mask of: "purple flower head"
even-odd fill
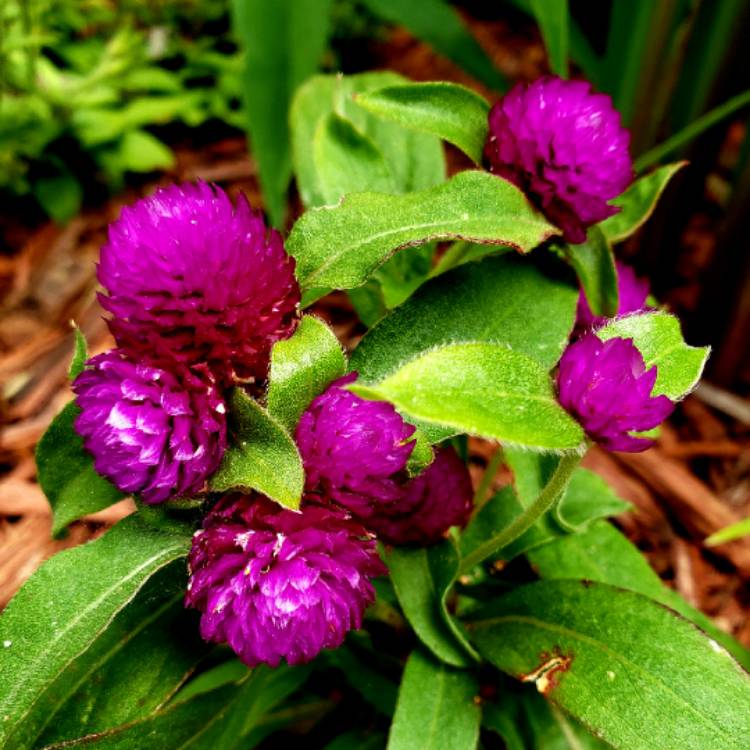
[[[620,316],[649,309],[646,305],[646,300],[649,294],[649,285],[648,280],[637,277],[634,270],[626,264],[616,261],[619,304],[616,316]],[[601,325],[610,320],[605,316],[594,316],[590,308],[583,289],[581,289],[578,301],[576,328],[585,329]]]
[[[296,323],[300,293],[294,274],[294,260],[286,254],[279,233],[267,229],[260,213],[253,211],[242,194],[235,209],[223,190],[201,183],[167,187],[123,210],[119,219],[110,226],[108,243],[103,246],[97,277],[110,296],[100,295],[102,305],[115,316],[109,325],[119,345],[170,367],[171,360],[187,364],[208,363],[219,379],[265,377],[271,344],[292,334]]]
[[[197,367],[179,376],[149,364],[137,364],[116,349],[89,359],[86,369],[77,377],[73,385],[80,411],[75,423],[76,431],[81,435],[85,448],[93,455],[96,471],[109,479],[123,492],[140,494],[146,503],[159,503],[174,497],[185,497],[200,492],[207,478],[218,468],[226,446],[226,426],[225,405],[206,367]]]
[[[589,332],[567,348],[560,361],[558,380],[559,399],[564,408],[576,418],[591,438],[610,450],[638,452],[652,446],[653,440],[634,436],[629,433],[645,431],[657,426],[674,410],[674,403],[664,395],[652,397],[651,393],[657,377],[657,366],[646,370],[642,355],[630,339],[616,338],[603,342],[593,333]]]
[[[282,657],[290,664],[304,663],[314,658],[322,649],[339,647],[350,629],[360,628],[364,611],[376,596],[370,579],[387,571],[378,556],[374,537],[344,512],[309,504],[299,513],[283,509],[262,496],[225,496],[205,518],[202,529],[196,533],[189,558],[190,576],[185,604],[202,612],[200,627],[202,637],[207,641],[228,644],[250,668],[262,663],[277,667]]]
[[[396,501],[375,505],[373,514],[367,521],[367,525],[385,541],[394,544],[416,543],[421,544],[431,544],[440,540],[452,525],[464,526],[468,521],[472,508],[473,493],[471,479],[467,468],[452,448],[444,448],[437,451],[434,461],[419,475],[403,485],[401,497]]]
[[[414,446],[413,442],[407,442],[416,429],[404,422],[393,406],[385,402],[365,400],[343,388],[356,379],[357,373],[352,373],[331,384],[326,391],[315,399],[299,421],[296,431],[296,440],[305,465],[307,490],[334,500],[360,518],[367,519],[373,511],[374,503],[395,501],[401,497],[401,473],[405,468]]]
[[[579,243],[585,240],[587,227],[616,213],[618,209],[607,203],[624,191],[633,177],[632,162],[628,152],[629,132],[623,128],[609,96],[593,93],[589,84],[582,81],[568,81],[555,77],[544,77],[530,84],[518,84],[491,109],[489,116],[489,134],[485,149],[485,156],[492,172],[516,184],[535,202],[550,220],[562,229],[566,242]]]

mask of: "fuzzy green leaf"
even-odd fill
[[[742,646],[728,634],[715,625],[711,619],[690,605],[676,592],[664,584],[635,545],[609,523],[599,520],[582,533],[568,535],[528,551],[527,556],[534,568],[542,578],[549,579],[575,578],[592,580],[610,584],[642,594],[673,609],[702,629],[712,638],[726,648],[746,669],[750,669],[750,652]]]
[[[457,268],[430,281],[365,335],[353,353],[350,368],[360,373],[360,382],[368,383],[380,380],[403,364],[423,352],[450,343],[485,342],[503,344],[535,359],[550,370],[560,358],[574,324],[578,291],[566,284],[550,278],[528,261],[509,255],[485,260]]]
[[[307,211],[296,223],[286,244],[289,251],[296,259],[298,278],[303,289],[326,288],[346,289],[359,286],[398,249],[435,240],[464,238],[476,242],[511,246],[525,253],[559,231],[531,206],[520,190],[507,181],[479,171],[467,171],[436,187],[404,195],[361,193],[348,195],[340,205]]]
[[[370,92],[356,95],[355,102],[372,113],[408,128],[432,134],[457,146],[477,164],[481,164],[484,145],[487,137],[489,104],[482,96],[467,88],[456,84],[444,82],[413,83],[387,87]]]
[[[293,509],[299,509],[304,482],[304,474],[300,454],[290,434],[280,422],[237,387],[230,397],[229,423],[231,440],[219,468],[209,481],[210,490],[222,492],[234,489],[256,490],[286,507]]]
[[[62,706],[105,660],[111,657],[133,633],[148,624],[153,613],[153,599],[147,609],[127,606],[146,585],[153,592],[167,591],[174,595],[174,580],[184,580],[184,564],[181,560],[189,550],[190,538],[160,531],[145,525],[137,515],[122,521],[97,540],[59,553],[39,568],[15,596],[0,618],[0,714],[0,745],[6,750],[26,749],[37,738]]]
[[[332,330],[319,318],[308,315],[303,317],[293,336],[275,344],[272,350],[267,401],[269,415],[275,418],[292,433],[300,417],[314,398],[322,392],[331,381],[342,376],[346,370],[346,358],[339,342]]]
[[[486,659],[503,671],[523,681],[534,682],[538,690],[611,745],[626,750],[660,750],[673,746],[693,750],[742,750],[750,733],[750,715],[745,708],[750,700],[750,678],[723,648],[666,608],[638,594],[592,581],[543,581],[520,587],[490,604],[471,623],[472,640]]]
[[[101,510],[124,498],[123,493],[95,471],[92,456],[84,449],[82,440],[74,428],[74,422],[79,412],[77,405],[71,400],[55,418],[39,442],[36,449],[36,459],[39,482],[52,508],[54,514],[52,532],[54,536],[59,536],[69,523],[81,517]]]
[[[481,717],[479,706],[476,700],[479,690],[475,677],[469,672],[454,669],[417,650],[412,653],[407,662],[398,697],[398,702],[387,745],[388,750],[430,750],[435,747],[444,750],[475,750],[478,742]]]
[[[697,385],[710,352],[710,347],[693,347],[686,344],[683,339],[678,318],[663,311],[629,315],[616,320],[596,331],[596,335],[604,341],[616,337],[631,339],[643,356],[646,368],[656,365],[658,369],[656,382],[653,389],[653,395],[665,395],[674,400],[682,398],[686,395]]]
[[[540,450],[557,451],[578,451],[582,446],[584,438],[581,428],[557,403],[551,381],[545,369],[534,360],[501,344],[469,343],[446,345],[423,353],[404,364],[381,380],[365,385],[351,385],[350,389],[365,397],[388,400],[409,417],[427,424]]]
[[[624,193],[612,201],[612,204],[620,208],[620,212],[602,222],[599,226],[610,243],[620,242],[632,235],[647,221],[652,214],[660,197],[668,184],[677,172],[688,164],[683,161],[659,167],[649,174],[635,180]]]

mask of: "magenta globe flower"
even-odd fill
[[[648,280],[637,277],[634,270],[629,266],[617,260],[616,265],[618,289],[618,308],[616,316],[620,316],[649,309],[646,303],[650,290]],[[581,289],[578,301],[576,327],[580,329],[596,327],[606,323],[609,319],[605,316],[596,316],[592,313],[583,289]]]
[[[122,492],[139,494],[146,503],[158,503],[176,497],[188,497],[202,490],[206,480],[218,467],[226,447],[226,424],[225,405],[210,374],[205,367],[183,372],[181,376],[147,364],[137,364],[116,349],[88,360],[86,369],[76,378],[73,385],[80,413],[75,422],[75,429],[82,437],[85,448],[92,454],[96,471],[113,482]]]
[[[409,440],[416,428],[404,422],[393,406],[385,402],[366,400],[343,388],[357,378],[356,373],[352,373],[331,384],[326,391],[315,399],[301,418],[296,429],[295,438],[305,465],[307,491],[324,499],[332,499],[364,520],[371,515],[374,503],[395,501],[401,497],[401,486],[405,468],[414,446]]]
[[[589,84],[582,81],[568,81],[555,77],[544,77],[530,84],[518,84],[491,109],[489,116],[489,133],[484,152],[491,171],[517,185],[537,204],[549,220],[561,228],[566,242],[579,243],[585,240],[587,227],[603,220],[617,212],[608,202],[622,193],[632,180],[633,170],[629,151],[629,133],[623,126],[609,96],[593,93]]]
[[[265,377],[272,343],[291,335],[296,324],[300,293],[294,274],[294,260],[286,254],[279,233],[266,228],[261,214],[252,210],[244,196],[240,196],[235,209],[224,191],[201,182],[160,189],[153,195],[123,209],[120,218],[110,226],[108,243],[103,246],[97,277],[109,294],[100,296],[102,305],[115,317],[108,323],[119,345],[139,356],[143,354],[169,368],[170,360],[186,364],[207,363],[221,381],[228,382],[235,378]]]
[[[674,410],[674,403],[664,395],[653,397],[651,393],[657,377],[657,366],[646,370],[642,355],[630,339],[616,338],[603,342],[593,333],[589,332],[567,348],[560,361],[558,380],[559,399],[564,408],[576,418],[591,438],[610,450],[633,452],[643,451],[653,444],[652,440],[630,434],[648,430],[657,426]]]
[[[323,649],[339,647],[349,630],[361,627],[364,610],[376,597],[370,578],[386,573],[385,567],[378,557],[374,538],[344,512],[309,504],[299,513],[283,509],[263,496],[227,496],[206,516],[202,530],[196,533],[189,558],[190,576],[185,604],[201,611],[200,631],[203,638],[211,642],[228,644],[245,664],[251,667],[264,663],[276,667],[283,658],[291,665],[309,662]]]
[[[386,542],[397,545],[411,543],[426,545],[440,541],[451,526],[463,526],[468,522],[472,509],[473,490],[470,475],[466,466],[452,448],[442,448],[437,451],[434,460],[421,474],[405,483],[400,496],[396,501],[373,504],[371,514],[366,521],[367,526]]]

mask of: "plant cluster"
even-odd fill
[[[386,727],[389,747],[475,748],[483,726],[513,749],[549,743],[621,748],[743,748],[748,735],[749,653],[662,584],[634,547],[605,518],[627,508],[600,479],[578,465],[592,442],[614,451],[648,449],[658,426],[699,380],[709,350],[686,345],[677,320],[648,297],[648,285],[613,257],[612,247],[644,224],[679,163],[633,180],[627,134],[609,100],[584,83],[548,78],[515,89],[492,108],[481,96],[454,84],[414,84],[386,73],[313,78],[299,91],[290,116],[296,176],[306,210],[284,241],[242,197],[234,206],[222,190],[205,184],[172,186],[126,208],[110,230],[97,271],[117,348],[89,359],[80,333],[71,372],[76,399],[57,417],[37,448],[39,479],[54,509],[56,533],[86,513],[134,493],[139,510],[94,542],[56,556],[29,580],[0,619],[0,734],[7,747],[250,747],[288,723],[333,719],[319,736],[336,747],[383,746]],[[304,309],[332,290],[347,290],[369,330],[348,357],[330,326]],[[371,706],[364,734],[326,687],[333,669]],[[501,444],[475,491],[467,470],[467,441],[470,434]],[[477,166],[446,179],[441,138],[461,149]],[[513,471],[513,485],[486,497],[501,461]]]

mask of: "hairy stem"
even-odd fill
[[[567,487],[573,472],[580,462],[581,456],[574,454],[563,457],[546,485],[532,503],[516,518],[496,535],[479,546],[461,560],[459,573],[464,573],[514,541],[529,529],[536,521],[553,507],[562,495]]]

